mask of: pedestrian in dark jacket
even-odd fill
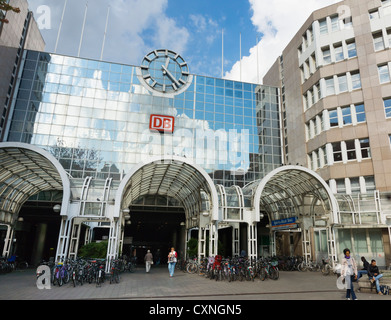
[[[373,260],[371,260],[371,263],[368,268],[368,275],[370,279],[371,283],[375,283],[376,285],[376,289],[379,295],[382,295],[382,293],[380,290],[379,279],[383,277],[382,273],[381,275],[379,269],[376,264],[376,262],[373,258]]]
[[[362,269],[358,271],[358,275],[357,280],[360,279],[363,274],[368,274],[368,268],[370,264],[369,263],[365,258],[366,257],[361,257],[361,260],[363,264],[363,269]]]

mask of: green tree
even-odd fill
[[[2,10],[7,11],[5,12],[12,11],[18,13],[20,12],[20,9],[18,7],[14,7],[7,3],[9,1],[5,0],[0,0],[0,10]],[[10,22],[7,19],[3,18],[2,19],[0,15],[0,22],[6,23]]]

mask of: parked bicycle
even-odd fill
[[[261,262],[261,267],[259,275],[260,279],[263,281],[267,278],[269,278],[273,280],[278,280],[279,278],[278,261],[274,260],[265,259],[261,259],[260,264]]]
[[[300,265],[299,264],[298,270],[303,272],[306,271],[319,271],[320,269],[320,268],[319,264],[315,261],[307,261],[307,262],[303,260]]]
[[[328,276],[329,275],[333,272],[332,267],[330,264],[330,259],[324,259],[323,257],[322,261],[321,272],[324,276]]]
[[[120,279],[120,271],[119,267],[121,264],[122,263],[118,260],[112,260],[110,266],[110,284],[114,283],[119,283]]]

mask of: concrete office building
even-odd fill
[[[8,114],[7,106],[9,101],[15,93],[14,81],[18,72],[19,61],[21,52],[25,49],[38,50],[44,50],[45,44],[36,22],[31,11],[28,10],[28,3],[24,0],[10,0],[9,4],[20,9],[19,13],[11,12],[4,12],[0,9],[0,18],[6,17],[11,23],[4,23],[0,22],[0,105],[0,142],[3,138],[3,130]]]
[[[355,254],[377,259],[380,265],[391,265],[390,240],[391,235],[389,225],[391,210],[390,200],[391,190],[391,124],[390,120],[391,100],[391,50],[391,0],[346,0],[313,12],[288,45],[263,79],[263,83],[280,87],[282,104],[284,163],[298,163],[318,173],[329,185],[337,200],[339,213],[338,220],[334,222],[337,248],[339,255],[345,247],[350,247]],[[311,249],[318,252],[322,246],[326,251],[328,238],[322,236],[322,228],[314,228],[311,233],[315,240]]]

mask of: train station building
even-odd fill
[[[263,85],[191,74],[191,67],[179,53],[166,49],[158,49],[146,54],[138,66],[134,66],[49,53],[40,48],[29,47],[21,40],[14,56],[7,87],[0,98],[2,112],[0,150],[0,221],[1,249],[3,255],[17,254],[34,264],[43,258],[53,257],[57,260],[76,257],[81,246],[92,241],[108,241],[107,259],[123,255],[143,255],[147,249],[166,251],[173,245],[184,258],[189,239],[197,238],[199,258],[219,254],[237,256],[244,250],[249,258],[276,255],[299,255],[311,260],[329,257],[335,262],[348,242],[339,230],[367,230],[366,220],[355,226],[344,220],[347,215],[358,217],[361,211],[341,206],[341,197],[333,189],[333,183],[321,176],[321,172],[305,162],[287,161],[285,108],[281,84]],[[376,255],[381,265],[388,265],[391,255],[386,203],[383,208],[369,214],[377,231],[370,236],[368,246]],[[23,39],[31,35],[27,26]],[[2,51],[11,47],[0,43]],[[2,39],[6,33],[6,25],[0,35]]]

